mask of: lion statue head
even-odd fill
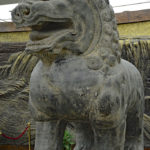
[[[110,5],[108,0],[25,0],[15,8],[12,12],[12,20],[16,23],[17,27],[31,27],[32,31],[30,35],[30,40],[27,44],[26,51],[33,54],[38,55],[42,59],[44,55],[44,60],[51,60],[50,57],[53,56],[67,55],[79,55],[90,56],[90,64],[93,64],[91,68],[95,69],[99,68],[103,66],[103,69],[106,70],[111,66],[115,65],[115,64],[120,62],[120,58],[119,37],[114,13],[112,8]]]

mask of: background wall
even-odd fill
[[[118,30],[121,38],[122,37],[127,37],[125,38],[130,37],[128,38],[132,37],[137,38],[142,36],[143,37],[150,37],[150,21],[146,21],[148,22],[140,22],[134,23],[122,24],[118,24]]]

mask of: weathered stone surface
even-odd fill
[[[17,52],[19,53],[15,53],[9,57],[9,59],[6,64],[4,64],[0,63],[0,104],[1,102],[0,111],[0,130],[5,134],[8,136],[13,137],[17,137],[24,130],[27,125],[28,122],[31,122],[32,134],[31,139],[33,144],[34,139],[35,135],[35,125],[33,119],[32,119],[28,109],[29,89],[29,82],[30,74],[38,60],[37,58],[33,56],[27,55],[23,52]],[[16,141],[4,138],[0,135],[0,144],[7,144],[11,145],[9,144],[15,145],[13,144],[22,145],[27,145],[28,143],[28,139],[26,135],[20,139]]]
[[[36,131],[35,150],[62,150],[62,139],[64,130],[68,122],[73,122],[77,135],[76,145],[75,150],[131,150],[143,150],[144,146],[143,141],[143,115],[144,93],[142,79],[140,74],[134,66],[128,62],[120,58],[120,53],[119,38],[115,20],[115,16],[108,0],[63,0],[49,1],[30,0],[22,3],[15,8],[12,13],[13,20],[19,28],[25,26],[33,28],[30,37],[30,41],[27,43],[26,52],[35,55],[41,59],[33,70],[30,80],[30,97],[29,104],[34,120],[35,118],[37,133]],[[87,131],[89,135],[87,138]]]
[[[7,64],[8,64],[8,60],[10,56],[14,53],[20,52],[24,50],[25,48],[25,43],[0,43],[0,66]]]
[[[136,38],[138,39],[124,39],[120,40],[121,45],[121,49],[122,57],[130,62],[135,65],[140,72],[142,76],[144,84],[145,90],[145,95],[148,96],[150,95],[150,42],[149,40],[145,38],[146,39],[138,38],[140,39]]]

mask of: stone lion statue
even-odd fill
[[[30,41],[27,43],[26,52],[37,56],[40,60],[35,67],[31,75],[30,84],[30,96],[29,105],[33,116],[36,122],[36,129],[35,150],[61,150],[64,131],[68,122],[74,125],[76,132],[76,143],[75,150],[143,150],[143,113],[144,93],[142,80],[140,74],[134,66],[128,62],[120,58],[119,37],[116,24],[114,12],[108,0],[29,0],[21,3],[13,10],[12,15],[13,20],[18,27],[31,27],[32,31],[30,35]]]

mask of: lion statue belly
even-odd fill
[[[31,27],[30,40],[27,44],[25,52],[37,56],[40,60],[32,72],[30,82],[30,96],[29,104],[32,115],[36,122],[36,129],[35,150],[62,150],[63,138],[64,132],[67,124],[71,122],[74,126],[76,134],[76,143],[75,150],[143,150],[143,113],[144,93],[142,80],[140,74],[134,66],[128,62],[121,59],[119,41],[119,37],[114,13],[112,8],[109,3],[109,0],[25,0],[16,7],[12,12],[12,18],[18,27]]]
[[[73,121],[73,120],[92,121],[94,117],[94,119],[101,122],[102,128],[111,128],[117,126],[124,118],[125,112],[128,104],[128,108],[133,107],[139,97],[136,97],[137,92],[141,96],[140,89],[139,89],[142,82],[140,75],[134,66],[124,60],[121,61],[120,65],[114,67],[109,76],[105,76],[100,70],[92,70],[88,67],[88,63],[85,58],[74,57],[55,61],[50,67],[46,66],[40,61],[34,69],[31,76],[30,86],[31,106],[38,108],[38,113],[34,110],[33,115],[38,120],[52,120],[62,118],[66,120]],[[133,95],[134,99],[130,100],[127,98],[131,95]],[[44,118],[42,114],[46,114]],[[41,112],[41,118],[40,115],[40,111]],[[125,73],[128,71],[128,74]],[[39,116],[35,116],[38,114]],[[136,78],[138,81],[137,83]],[[128,65],[128,67],[125,66]]]

